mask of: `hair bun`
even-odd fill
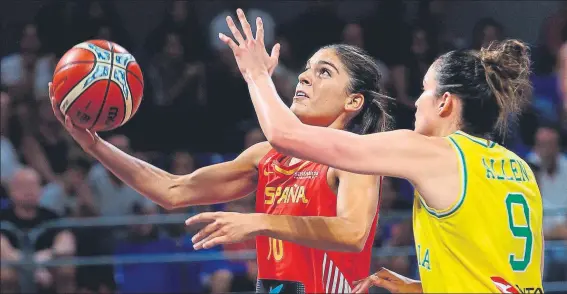
[[[513,79],[524,78],[529,75],[530,64],[529,47],[524,43],[518,40],[512,39],[499,42],[493,42],[486,48],[481,48],[479,56],[481,61],[488,70],[492,70],[503,78],[506,79]]]
[[[524,43],[518,40],[506,40],[502,42],[494,42],[487,47],[480,50],[479,57],[485,71],[487,82],[495,96],[502,113],[517,114],[528,104],[528,99],[532,90],[529,78],[530,72],[530,64],[529,47]],[[507,125],[507,117],[501,116],[496,126],[504,133]]]

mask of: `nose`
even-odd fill
[[[306,70],[298,76],[299,81],[301,85],[305,85],[310,86],[311,84],[311,79],[310,79],[308,71]]]

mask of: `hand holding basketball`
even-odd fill
[[[82,129],[75,126],[69,117],[70,116],[64,116],[60,109],[58,108],[54,98],[52,85],[51,81],[48,85],[49,89],[49,92],[52,108],[57,119],[63,124],[65,128],[79,145],[87,152],[98,142],[99,138],[97,134],[86,129]]]
[[[256,21],[257,30],[255,39],[250,26],[242,10],[238,8],[237,13],[246,38],[244,38],[230,16],[227,17],[227,23],[233,35],[235,40],[219,32],[219,38],[231,48],[237,62],[239,68],[245,80],[249,81],[253,76],[267,72],[270,76],[274,71],[278,62],[280,48],[280,44],[275,44],[270,55],[267,53],[264,42],[264,32],[262,20],[258,17]]]

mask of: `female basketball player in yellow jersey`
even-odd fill
[[[541,275],[543,246],[542,227],[542,201],[534,175],[526,163],[514,153],[490,140],[490,134],[496,132],[505,133],[508,120],[514,118],[526,103],[530,88],[528,78],[530,62],[526,45],[516,40],[509,40],[477,52],[455,51],[443,55],[432,64],[423,81],[424,91],[416,102],[417,109],[415,131],[403,130],[367,135],[358,135],[338,130],[306,125],[299,121],[280,99],[264,63],[265,49],[261,39],[262,29],[261,19],[257,19],[258,34],[255,39],[246,20],[240,12],[246,40],[237,44],[225,35],[218,35],[233,51],[235,58],[248,86],[262,128],[272,146],[282,153],[357,173],[376,174],[409,179],[416,188],[413,222],[421,282],[398,278],[396,283],[387,283],[378,276],[374,277],[378,284],[392,290],[406,293],[415,291],[460,293],[469,292],[513,292],[527,288],[542,289]],[[319,90],[313,80],[327,78],[300,74],[299,88],[307,94],[294,98],[297,108]],[[369,287],[369,279],[358,290]]]

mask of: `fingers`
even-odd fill
[[[64,124],[66,128],[70,130],[74,129],[74,125],[71,120],[69,116],[66,115],[64,119]]]
[[[233,52],[236,52],[237,48],[238,50],[238,46],[234,41],[234,40],[227,36],[221,33],[219,33],[219,39],[229,46]]]
[[[206,249],[213,247],[209,243],[214,239],[226,235],[219,229],[210,234],[200,241],[194,244],[194,246],[193,246],[195,250]]]
[[[372,281],[372,284],[375,286],[381,287],[386,289],[392,293],[398,293],[399,291],[399,285],[396,284],[392,282],[378,277],[373,275],[373,276],[370,277]]]
[[[234,22],[230,16],[227,16],[226,19],[227,24],[235,39],[238,43],[240,45],[244,45],[245,43],[245,41],[242,35],[239,30],[236,26]]]
[[[369,278],[362,280],[355,283],[355,287],[352,292],[353,293],[364,293],[372,286],[372,282]]]
[[[220,228],[220,224],[218,222],[214,222],[210,224],[209,224],[202,229],[197,233],[195,234],[191,240],[194,244],[197,243],[206,238]]]
[[[207,249],[212,248],[219,245],[227,244],[231,243],[230,238],[229,240],[228,236],[218,236],[220,237],[216,237],[211,240],[206,242],[203,244],[203,248]]]
[[[396,273],[385,268],[383,268],[375,274],[379,278],[398,283],[403,283],[404,281],[403,282],[404,277]]]
[[[259,43],[264,44],[264,32],[263,23],[261,17],[257,17],[256,20],[256,41],[261,42]]]
[[[65,120],[62,113],[54,99],[54,92],[53,94],[54,89],[51,82],[48,83],[49,95],[51,103],[52,109],[56,118],[63,124],[65,124],[64,120]]]
[[[191,217],[185,221],[185,225],[189,226],[190,225],[205,222],[209,221],[213,221],[217,219],[218,217],[219,216],[215,213],[209,212],[205,212]]]
[[[281,47],[279,43],[276,43],[272,49],[270,56],[271,59],[275,62],[277,62],[279,59],[280,53],[280,49]]]
[[[237,9],[237,15],[239,19],[243,30],[247,40],[253,40],[254,38],[252,34],[251,28],[250,25],[247,20],[242,9]]]

